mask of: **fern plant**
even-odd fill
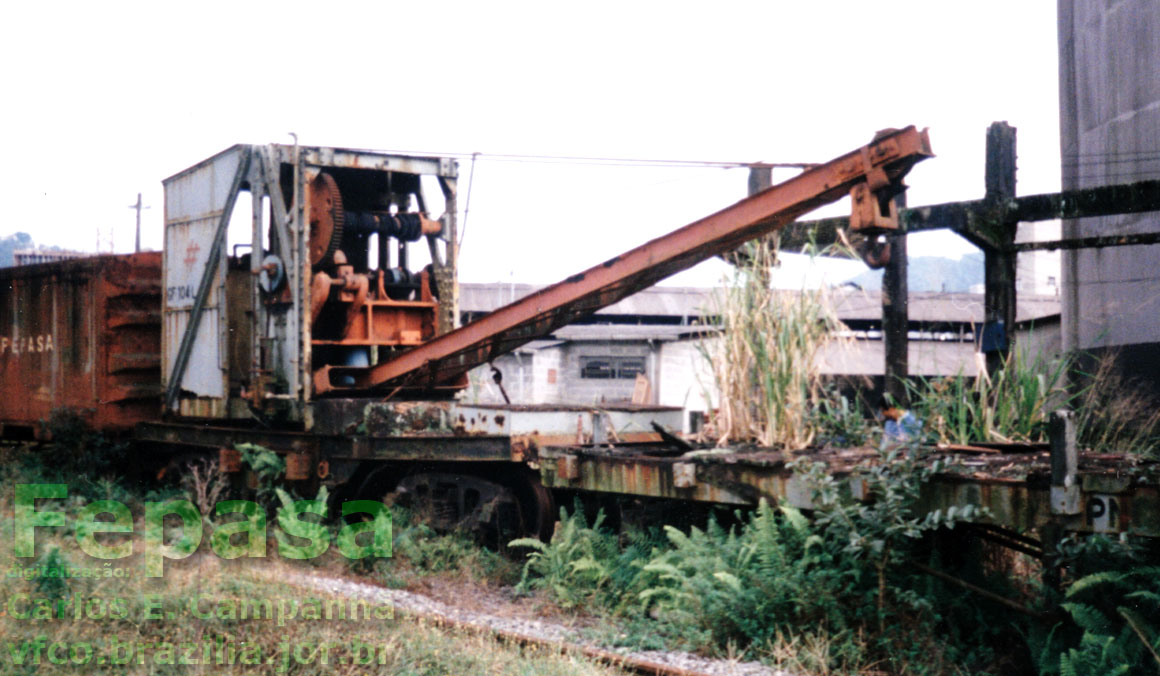
[[[285,473],[285,459],[278,454],[260,445],[248,443],[244,443],[234,446],[240,452],[242,463],[255,475],[257,483],[255,491],[258,502],[264,505],[270,505],[276,496],[275,491],[276,484]]]
[[[1061,606],[1077,629],[1079,637],[1074,645],[1059,650],[1055,641],[1048,641],[1040,657],[1041,674],[1058,673],[1064,676],[1091,674],[1127,674],[1160,673],[1160,566],[1145,566],[1122,570],[1097,572],[1080,578],[1069,587]]]
[[[821,540],[800,512],[784,504],[775,509],[762,499],[752,517],[740,527],[726,531],[713,519],[704,530],[693,528],[688,535],[671,526],[665,529],[672,547],[642,566],[643,590],[637,595],[641,604],[671,627],[682,629],[682,638],[698,647],[764,644],[797,626],[822,624],[839,628],[844,624],[830,579],[834,576]]]
[[[518,593],[526,593],[529,589],[546,588],[552,592],[563,607],[573,607],[586,602],[603,590],[611,579],[618,552],[616,538],[612,533],[602,528],[605,516],[602,510],[598,512],[590,527],[578,502],[570,515],[561,507],[559,524],[550,542],[546,543],[534,538],[517,539],[509,543],[509,547],[531,549],[524,567],[523,574],[516,589]]]

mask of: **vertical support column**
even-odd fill
[[[1062,409],[1052,412],[1049,422],[1050,455],[1051,469],[1050,504],[1051,520],[1039,530],[1044,554],[1043,583],[1051,589],[1059,590],[1061,586],[1061,575],[1057,562],[1058,546],[1065,534],[1065,526],[1068,521],[1083,513],[1081,487],[1077,482],[1078,452],[1074,414],[1071,410]]]
[[[299,334],[298,371],[299,386],[297,404],[300,408],[300,417],[307,432],[313,427],[313,410],[309,403],[312,396],[312,327],[310,317],[312,268],[308,251],[309,230],[306,209],[306,184],[307,178],[302,156],[295,136],[293,164],[294,193],[292,203],[294,207],[291,228],[295,261],[297,296],[299,303],[296,309]]]
[[[460,327],[459,308],[459,290],[457,278],[459,238],[457,212],[457,179],[454,174],[449,176],[440,176],[439,181],[445,201],[445,209],[443,226],[446,236],[443,265],[435,265],[435,281],[440,293],[439,306],[436,322],[436,335],[442,335]]]
[[[986,141],[985,199],[991,211],[993,229],[988,234],[995,247],[985,249],[985,321],[981,347],[986,355],[988,372],[993,373],[1001,367],[1012,341],[1015,319],[1016,300],[1015,285],[1017,254],[1012,250],[1017,222],[1012,219],[1010,205],[1016,195],[1016,129],[1005,122],[994,122],[988,129]]]
[[[889,236],[890,250],[890,260],[884,270],[882,285],[882,323],[885,358],[884,371],[885,377],[884,392],[901,405],[906,405],[906,380],[908,376],[908,287],[907,278],[908,270],[906,225],[900,222],[900,231]],[[905,193],[901,193],[894,199],[900,213],[906,205]]]
[[[249,181],[250,186],[252,213],[250,276],[250,342],[251,356],[249,386],[252,404],[256,407],[261,406],[265,393],[264,363],[262,357],[262,348],[265,337],[266,317],[260,289],[260,275],[266,254],[263,245],[264,230],[263,209],[266,187],[263,180],[264,167],[262,158],[255,156],[256,162],[252,162]]]
[[[1074,415],[1072,411],[1062,409],[1053,412],[1050,417],[1049,428],[1051,470],[1051,510],[1053,514],[1071,515],[1080,514],[1080,492],[1076,480],[1078,465],[1078,453]]]

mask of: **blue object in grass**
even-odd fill
[[[907,410],[896,419],[888,417],[885,422],[884,429],[884,441],[893,442],[906,442],[919,439],[924,423]]]

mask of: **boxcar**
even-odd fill
[[[158,251],[128,255],[111,255],[0,269],[0,419],[5,438],[45,437],[49,418],[57,410],[73,411],[98,430],[127,430],[139,421],[158,418],[160,407],[160,298],[161,256]]]

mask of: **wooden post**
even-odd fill
[[[772,168],[765,166],[754,166],[749,168],[747,195],[752,196],[772,187]],[[755,271],[763,289],[769,289],[771,278],[771,270],[767,267]],[[763,253],[768,253],[772,243],[767,236],[754,241],[754,246],[760,248]],[[771,254],[761,257],[771,264],[775,262]]]
[[[993,373],[1000,368],[1013,341],[1016,304],[1015,282],[1016,272],[1016,254],[1013,249],[1017,221],[1013,218],[1016,189],[1016,129],[1005,122],[995,122],[989,127],[986,140],[985,193],[984,201],[989,208],[993,230],[990,235],[996,246],[985,248],[985,321],[981,348],[986,354],[988,372]]]
[[[767,166],[755,166],[750,168],[749,173],[747,194],[751,196],[756,194],[772,186],[772,168]]]
[[[1050,504],[1051,520],[1039,530],[1044,554],[1043,581],[1049,588],[1057,590],[1061,589],[1061,573],[1055,559],[1065,531],[1065,522],[1083,513],[1081,486],[1077,483],[1078,451],[1074,412],[1062,409],[1052,412],[1049,421],[1050,458],[1051,473]]]
[[[890,260],[884,270],[882,284],[882,327],[885,357],[884,372],[884,392],[900,405],[906,406],[906,381],[908,377],[908,282],[907,239],[904,224],[900,223],[900,232],[887,236],[890,243]],[[894,198],[900,212],[906,205],[905,192]]]

